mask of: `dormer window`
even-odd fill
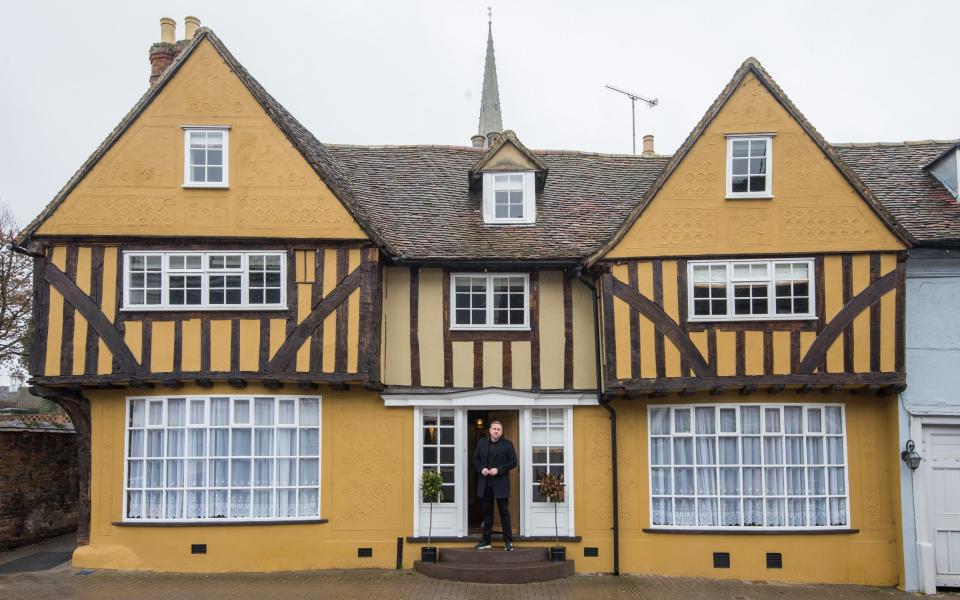
[[[772,135],[757,135],[741,136],[727,137],[727,175],[726,198],[772,198]]]
[[[535,222],[535,174],[532,170],[528,172],[492,172],[483,173],[483,180],[484,222],[491,224],[531,224]]]

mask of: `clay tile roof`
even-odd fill
[[[330,152],[350,180],[359,203],[384,232],[403,259],[422,262],[452,260],[525,260],[575,262],[596,251],[614,232],[667,163],[668,157],[647,157],[560,151],[530,151],[549,171],[549,178],[543,190],[537,194],[535,225],[487,225],[483,223],[480,190],[471,191],[467,175],[484,153],[482,149],[446,146],[371,146],[327,145]]]
[[[843,161],[853,169],[896,220],[921,244],[960,242],[960,204],[936,178],[924,169],[930,162],[957,144],[957,140],[947,141],[931,141],[863,144],[834,144],[833,146]]]

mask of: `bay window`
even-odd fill
[[[236,308],[285,308],[285,253],[276,251],[184,252],[124,252],[125,286],[124,309],[176,309],[180,308],[201,309]]]
[[[124,521],[283,520],[317,519],[319,515],[321,405],[318,397],[148,397],[127,399],[124,507]]]
[[[649,414],[651,526],[655,528],[736,529],[849,528],[849,520],[844,406],[820,404],[748,405],[713,404],[709,405],[650,406]]]

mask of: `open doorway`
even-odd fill
[[[503,424],[503,436],[512,442],[517,453],[519,462],[521,457],[520,448],[520,435],[519,410],[502,409],[490,410],[467,410],[467,447],[468,451],[467,472],[465,496],[468,502],[468,515],[467,530],[470,535],[482,534],[483,512],[482,502],[476,493],[479,474],[474,468],[473,457],[477,442],[481,438],[486,436],[491,421],[498,420]],[[520,464],[517,469],[512,470],[509,476],[511,493],[509,507],[514,537],[518,536],[521,530],[520,489]],[[494,515],[493,534],[503,534],[498,512],[495,508]]]

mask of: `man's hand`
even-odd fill
[[[486,469],[488,475],[492,476],[496,476],[498,473],[498,469],[496,468]]]
[[[481,475],[484,476],[488,476],[490,473],[490,469],[484,468],[483,468],[481,472]]]

